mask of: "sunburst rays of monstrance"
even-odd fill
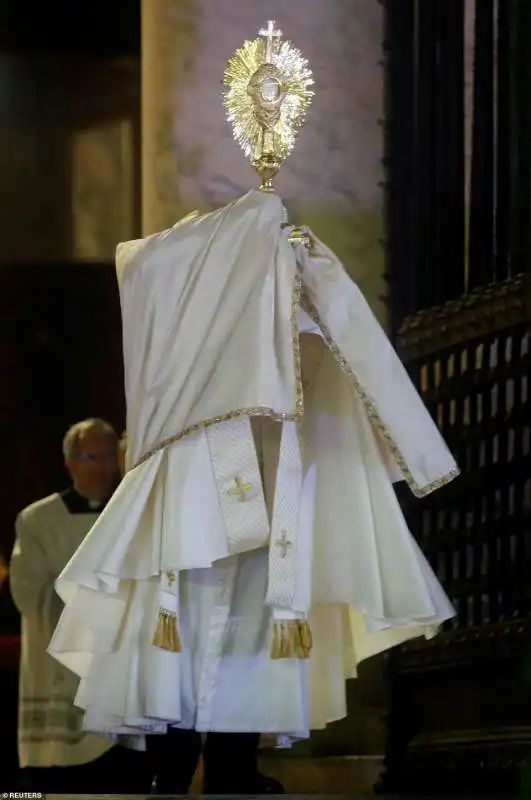
[[[282,41],[282,32],[277,29],[274,21],[269,21],[266,28],[260,30],[257,39],[244,43],[229,60],[224,74],[224,83],[227,88],[224,99],[228,119],[232,126],[234,137],[260,178],[262,191],[274,191],[273,180],[283,162],[291,152],[314,94],[312,73],[306,59],[289,41]]]

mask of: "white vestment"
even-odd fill
[[[10,586],[14,601],[21,615],[21,649],[19,687],[18,751],[21,767],[71,766],[89,762],[101,756],[111,745],[107,739],[84,732],[82,712],[72,705],[80,680],[47,654],[46,650],[62,609],[62,603],[54,588],[54,582],[98,517],[98,513],[70,513],[61,495],[56,493],[33,504],[20,513],[16,522],[16,539],[10,566]]]
[[[431,634],[455,612],[408,530],[391,483],[404,478],[418,497],[440,487],[459,474],[455,462],[395,353],[360,292],[331,251],[314,238],[312,250],[289,242],[283,205],[276,195],[254,191],[203,218],[192,215],[166,232],[119,246],[117,258],[123,320],[129,471],[101,517],[56,584],[66,606],[48,651],[82,678],[75,702],[85,710],[85,728],[113,735],[165,730],[167,723],[203,731],[253,731],[278,734],[280,742],[300,737],[346,715],[345,683],[363,659],[413,637]],[[160,615],[176,620],[181,645],[174,652],[154,645]],[[285,631],[299,635],[296,651],[286,645]],[[313,640],[310,656],[302,641],[310,628]]]

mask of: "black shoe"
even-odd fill
[[[239,777],[233,781],[228,778],[219,782],[213,783],[205,783],[203,793],[207,795],[279,795],[284,794],[284,788],[280,781],[276,779],[262,774],[259,772],[247,779]]]
[[[152,773],[156,776],[152,790],[152,794],[169,796],[174,795],[188,795],[201,755],[201,734],[194,731],[169,728],[167,735],[152,735],[147,737],[147,751]]]

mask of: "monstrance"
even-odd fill
[[[313,83],[312,73],[305,57],[288,41],[282,41],[282,32],[277,29],[275,21],[269,21],[266,28],[260,29],[258,38],[244,43],[229,60],[224,74],[224,83],[227,88],[224,99],[228,119],[232,126],[235,139],[261,179],[260,190],[268,192],[274,191],[272,182],[280,167],[292,151],[314,93],[311,87]]]

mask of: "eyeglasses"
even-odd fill
[[[106,453],[93,453],[83,452],[78,454],[77,459],[90,463],[103,463],[115,461],[118,459],[118,450],[114,450]]]

